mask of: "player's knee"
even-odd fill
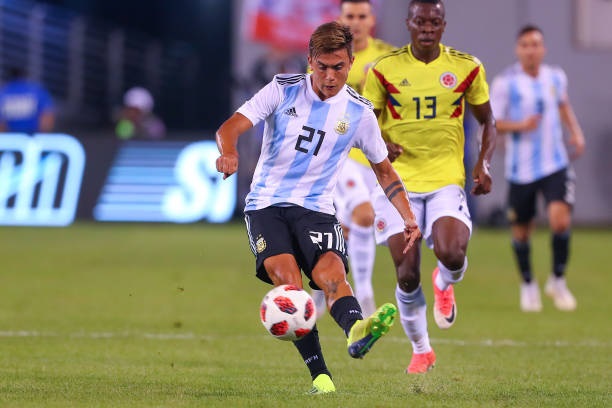
[[[448,256],[441,259],[439,260],[450,270],[458,270],[462,268],[464,263],[465,255],[454,255],[452,256]]]
[[[553,233],[558,234],[565,233],[570,229],[571,223],[571,219],[569,215],[567,216],[560,216],[555,218],[551,218],[550,223],[550,227]]]
[[[346,273],[343,261],[342,260],[339,255],[331,251],[323,253],[319,259],[312,272],[312,278],[319,287],[324,290],[328,286],[336,286],[346,281]]]
[[[525,243],[529,241],[530,239],[530,231],[528,228],[516,227],[512,226],[512,240],[521,243]]]
[[[550,227],[553,233],[563,233],[567,231],[570,227],[571,223],[571,207],[564,202],[558,201],[554,201],[549,204],[549,221]]]
[[[446,246],[443,246],[439,248],[436,248],[435,253],[437,258],[444,266],[450,270],[458,270],[462,268],[465,260],[466,252],[462,247],[455,245],[450,245]]]
[[[397,276],[397,281],[400,288],[404,291],[408,293],[412,292],[417,289],[420,283],[420,271],[418,266],[406,264],[401,264],[396,268]]]
[[[268,275],[275,286],[277,286],[285,284],[294,285],[301,288],[302,286],[302,280],[300,275],[291,272],[283,269],[265,269]]]
[[[286,254],[282,254],[267,258],[264,262],[264,267],[269,277],[275,286],[283,284],[288,284],[295,285],[302,288],[302,282],[301,273],[292,255]]]
[[[355,209],[353,210],[351,219],[354,224],[364,227],[368,227],[374,224],[375,215],[374,210],[370,202],[364,202],[355,207]]]

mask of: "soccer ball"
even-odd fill
[[[277,339],[293,341],[298,340],[308,334],[312,329],[316,320],[316,312],[314,302],[308,292],[294,285],[280,285],[269,291],[263,298],[260,308],[260,314],[261,322],[269,333]]]

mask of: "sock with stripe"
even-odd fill
[[[420,285],[415,291],[409,293],[404,291],[397,286],[395,293],[400,316],[400,321],[407,336],[411,342],[414,353],[418,354],[427,353],[432,350],[427,329],[426,306],[426,301]]]
[[[376,246],[372,227],[365,227],[353,224],[349,230],[347,247],[348,257],[353,277],[355,296],[360,302],[368,298],[373,299],[374,296],[372,284],[372,277],[376,251]]]
[[[463,278],[463,277],[468,265],[467,257],[465,257],[463,266],[457,270],[450,270],[443,264],[439,260],[437,263],[440,272],[437,276],[435,282],[436,287],[443,291],[447,289],[451,285],[460,282]]]

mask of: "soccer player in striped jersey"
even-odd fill
[[[494,149],[495,127],[490,104],[484,67],[478,59],[440,43],[446,25],[444,3],[439,0],[411,0],[408,7],[407,27],[412,40],[409,44],[380,58],[367,74],[364,95],[373,103],[375,111],[382,119],[382,132],[388,139],[388,147],[393,164],[405,183],[416,218],[428,246],[432,248],[438,261],[432,275],[434,294],[434,319],[440,328],[449,328],[455,321],[457,314],[453,285],[462,279],[467,267],[466,253],[472,226],[464,189],[465,175],[463,160],[465,139],[463,121],[466,102],[483,129],[481,150],[472,173],[474,181],[473,195],[490,193],[492,181],[489,171],[489,162]],[[413,356],[407,368],[407,373],[423,373],[432,368],[436,358],[428,337],[425,297],[421,288],[420,269],[420,241],[407,252],[403,251],[401,220],[380,198],[385,196],[379,188],[373,201],[376,214],[375,228],[377,242],[387,244],[396,268],[397,281],[396,296],[402,325],[412,344]]]
[[[336,22],[320,25],[310,37],[308,61],[313,74],[278,75],[223,123],[216,134],[220,154],[215,167],[227,177],[238,170],[237,142],[240,135],[261,121],[265,121],[262,150],[246,200],[245,219],[251,248],[256,258],[256,277],[274,285],[290,284],[302,287],[302,271],[310,281],[310,286],[324,291],[330,314],[347,335],[348,351],[353,358],[362,358],[393,323],[398,309],[391,303],[383,304],[373,315],[364,319],[359,305],[346,278],[347,258],[341,227],[334,215],[333,197],[339,172],[351,148],[355,146],[363,150],[387,196],[404,221],[404,249],[408,250],[420,236],[404,186],[387,157],[387,150],[370,103],[345,84],[353,60],[350,29]],[[308,335],[294,343],[310,371],[313,381],[312,393],[318,394],[336,391],[323,357],[316,326]]]
[[[529,25],[519,30],[515,51],[519,60],[495,78],[492,84],[491,102],[497,121],[497,131],[506,134],[505,175],[509,183],[508,216],[511,223],[512,245],[522,279],[520,291],[520,308],[527,312],[539,312],[542,307],[538,283],[533,278],[530,256],[530,237],[534,227],[533,219],[536,213],[537,196],[541,193],[546,203],[548,220],[552,233],[552,245],[553,261],[552,270],[545,287],[545,293],[553,298],[555,306],[560,310],[569,311],[576,309],[576,300],[567,287],[565,273],[569,252],[571,210],[575,200],[575,180],[570,160],[583,154],[585,144],[582,130],[576,118],[567,93],[567,76],[561,68],[542,63],[546,52],[542,31],[537,26]],[[563,135],[563,124],[569,131],[568,143],[572,150],[568,154]]]
[[[361,150],[355,148],[350,150],[349,157],[339,175],[337,189],[334,199],[338,219],[342,225],[347,239],[347,250],[355,295],[365,315],[369,315],[376,310],[372,280],[376,250],[373,227],[374,221],[374,211],[370,200],[371,194],[377,182],[368,161]],[[394,49],[393,46],[371,36],[376,20],[370,0],[341,0],[339,22],[348,26],[353,36],[353,49],[354,61],[348,75],[347,85],[361,93],[367,71],[372,62],[382,55]],[[325,300],[322,291],[313,291],[312,295],[318,305],[324,305]],[[319,308],[319,314],[326,308]]]

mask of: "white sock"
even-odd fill
[[[373,300],[374,296],[372,284],[372,277],[376,251],[376,247],[373,228],[360,226],[352,223],[349,231],[347,247],[348,257],[354,284],[353,288],[357,299],[362,306],[364,305],[364,300],[369,299]],[[368,313],[363,314],[368,316]]]
[[[427,329],[426,308],[426,301],[420,285],[415,291],[408,293],[396,286],[396,298],[400,315],[400,320],[406,334],[411,342],[414,354],[429,353],[432,349],[430,343]]]
[[[311,292],[311,297],[312,297],[315,304],[315,306],[317,314],[317,319],[323,315],[327,309],[327,306],[324,291],[322,290],[317,290],[313,289]]]
[[[468,265],[467,257],[465,257],[463,266],[459,269],[454,271],[447,268],[439,261],[437,263],[440,272],[437,276],[435,282],[437,288],[443,291],[447,289],[452,284],[458,283],[462,280]]]

